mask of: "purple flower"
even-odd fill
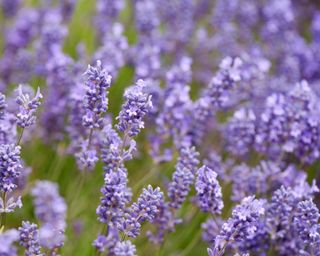
[[[230,90],[234,88],[235,84],[241,80],[241,72],[240,68],[242,64],[242,60],[238,58],[234,59],[230,57],[225,57],[227,58],[223,59],[219,67],[220,68],[217,74],[213,78],[204,94],[206,96],[210,98],[211,104],[218,108],[224,108],[225,104],[228,99],[228,94]]]
[[[136,237],[140,234],[141,223],[145,221],[152,221],[155,217],[158,212],[162,202],[163,198],[163,194],[160,190],[160,188],[153,189],[151,185],[146,188],[144,188],[142,193],[137,200],[137,202],[133,203],[126,214],[124,219],[121,225],[119,225],[119,230],[123,232],[130,237]]]
[[[214,218],[209,218],[206,222],[202,223],[201,227],[202,229],[202,239],[211,245],[214,245],[215,238],[219,233],[221,227],[223,223],[222,219],[218,218],[212,219]]]
[[[20,6],[21,2],[21,0],[12,0],[14,1],[8,0],[4,0],[1,2],[1,6],[3,11],[5,15],[5,16],[10,17],[16,15],[17,12]]]
[[[53,224],[47,223],[45,223],[40,227],[39,232],[39,242],[42,247],[48,248],[52,250],[52,249],[56,249],[62,247],[64,243],[65,237],[64,231]]]
[[[149,112],[152,107],[152,103],[150,95],[146,93],[145,82],[142,80],[138,80],[135,85],[127,89],[124,94],[124,97],[126,101],[122,106],[122,108],[117,118],[118,122],[116,126],[118,130],[126,134],[131,138],[137,136],[141,129],[144,128],[144,123],[143,119],[145,115]]]
[[[20,105],[19,110],[17,114],[17,123],[20,127],[25,128],[34,124],[36,120],[35,112],[40,105],[40,100],[41,100],[43,96],[40,92],[40,88],[38,87],[35,97],[31,99],[29,94],[25,93],[24,95],[22,88],[22,85],[20,85],[18,91],[19,95],[16,99],[17,104]]]
[[[183,221],[180,219],[175,218],[174,213],[167,202],[163,202],[165,201],[163,199],[160,204],[159,210],[155,217],[151,222],[152,224],[156,226],[156,231],[157,232],[153,233],[150,231],[147,232],[147,235],[150,241],[157,244],[161,244],[164,240],[164,239],[166,232],[172,232],[175,230],[175,226]]]
[[[142,36],[139,41],[146,40],[152,38],[152,33],[156,28],[159,24],[159,20],[157,15],[156,4],[154,1],[146,0],[139,0],[135,2],[136,22],[136,26],[139,33],[139,36]]]
[[[119,239],[119,234],[117,229],[113,227],[109,226],[108,229],[108,235],[106,236],[101,234],[94,240],[93,245],[100,253],[108,251],[107,252],[110,254],[114,253],[114,249],[116,245],[120,238]]]
[[[306,200],[298,203],[297,208],[295,211],[294,215],[294,219],[293,223],[297,231],[300,238],[306,243],[313,243],[315,235],[314,231],[318,232],[318,234],[316,235],[318,239],[320,239],[319,226],[318,222],[319,222],[320,215],[319,210],[312,200]]]
[[[64,241],[64,230],[66,226],[66,213],[67,207],[65,202],[63,198],[59,195],[58,188],[57,184],[47,181],[37,181],[35,185],[32,189],[31,193],[33,197],[33,201],[35,208],[35,212],[37,217],[42,224],[39,231],[40,235],[40,245],[44,247],[52,249],[57,248],[62,246]]]
[[[0,93],[0,120],[3,120],[5,112],[6,106],[6,98],[4,94]]]
[[[198,158],[199,154],[194,147],[190,148],[186,147],[182,147],[180,151],[180,155],[178,159],[178,164],[177,162],[175,173],[174,171],[172,181],[168,187],[168,195],[171,200],[169,204],[171,208],[179,209],[186,198],[190,190],[193,183],[194,178],[194,174],[196,171],[197,166],[199,162]]]
[[[101,61],[97,60],[96,66],[89,66],[85,73],[87,77],[86,86],[86,94],[84,98],[84,106],[86,110],[86,114],[83,117],[82,122],[85,127],[92,128],[102,128],[102,114],[106,112],[108,107],[108,90],[111,86],[111,77],[103,67]]]
[[[39,243],[39,233],[37,225],[29,222],[27,221],[23,221],[22,223],[22,227],[19,228],[20,244],[22,246],[26,249],[25,254],[27,256],[40,255],[44,255],[41,253],[41,249]]]
[[[13,228],[2,233],[0,233],[0,245],[1,243],[0,250],[0,255],[9,256],[16,256],[17,254],[17,250],[13,243],[19,240],[19,232]]]
[[[131,200],[131,191],[127,187],[127,174],[120,170],[118,171],[110,171],[105,173],[104,185],[101,190],[102,196],[100,199],[100,204],[96,210],[98,217],[99,221],[111,225],[117,226],[120,220],[124,213],[126,204]]]
[[[240,242],[251,237],[253,237],[257,230],[260,218],[264,215],[265,211],[263,206],[265,201],[256,199],[252,196],[243,199],[240,205],[238,205],[234,208],[232,212],[232,216],[223,224],[219,235],[215,238],[215,245],[212,251],[217,253],[220,252],[220,254],[210,254],[213,255],[222,255],[228,243],[236,242]]]
[[[18,186],[14,183],[16,178],[20,175],[21,164],[20,163],[20,146],[16,146],[12,144],[3,144],[1,145],[0,146],[0,191],[5,192],[11,192]]]
[[[93,170],[94,166],[95,168],[96,163],[99,159],[97,155],[97,153],[95,149],[88,149],[87,144],[88,143],[84,143],[84,144],[81,151],[76,154],[77,162],[78,165],[81,170]]]
[[[242,156],[248,153],[250,149],[254,142],[255,134],[255,119],[256,121],[255,115],[251,109],[246,109],[242,108],[235,112],[232,118],[228,123],[225,132],[225,136],[227,143],[227,148],[231,153],[235,155]]]
[[[118,242],[115,247],[114,250],[114,255],[117,256],[135,256],[136,254],[136,247],[128,240],[126,241]]]
[[[198,171],[195,186],[196,191],[197,195],[197,203],[202,211],[206,212],[210,212],[212,214],[220,214],[224,206],[223,202],[222,197],[221,187],[217,179],[217,174],[207,166],[202,166]]]

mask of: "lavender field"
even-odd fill
[[[320,256],[320,2],[315,0],[36,0],[0,0],[0,256],[24,255],[29,256],[150,256]]]

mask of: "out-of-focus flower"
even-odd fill
[[[34,124],[36,120],[35,112],[40,105],[41,104],[40,100],[41,100],[43,96],[40,92],[40,88],[38,87],[35,97],[31,99],[29,94],[25,93],[23,93],[22,85],[20,85],[18,89],[18,96],[16,99],[17,104],[21,107],[19,107],[19,111],[17,114],[17,123],[20,127],[25,128]]]

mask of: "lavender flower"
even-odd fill
[[[307,199],[309,200],[313,198],[313,194],[318,191],[316,187],[311,187],[304,181],[292,188],[283,186],[274,192],[269,206],[266,213],[266,221],[267,227],[270,233],[271,242],[275,250],[280,254],[288,252],[294,255],[304,248],[303,240],[300,239],[300,233],[305,240],[307,235],[303,230],[304,225],[314,224],[317,217],[317,211],[308,202],[300,203],[299,202]],[[310,214],[309,224],[306,224],[301,214],[306,214],[306,213]],[[294,222],[295,212],[297,212],[297,219],[295,223]],[[298,225],[299,218],[301,222]]]
[[[211,103],[218,108],[224,107],[228,98],[228,94],[231,89],[235,86],[235,84],[241,80],[241,72],[240,68],[242,64],[242,60],[238,58],[234,59],[230,57],[225,57],[227,58],[223,59],[220,65],[220,69],[218,73],[214,76],[209,85],[206,91],[205,95],[210,97]]]
[[[314,230],[319,232],[319,224],[318,224],[320,216],[319,210],[312,200],[306,200],[298,203],[297,208],[294,215],[294,220],[293,222],[296,229],[298,233],[300,238],[306,243],[313,243],[314,241]],[[320,239],[320,233],[318,233],[318,239]]]
[[[40,100],[41,100],[43,96],[40,92],[40,88],[38,86],[37,92],[34,98],[32,99],[31,99],[29,94],[24,94],[22,89],[22,85],[20,85],[18,90],[19,94],[17,98],[16,97],[16,101],[20,106],[19,111],[17,114],[17,123],[20,127],[24,128],[30,126],[34,124],[36,120],[35,113],[37,109],[40,105]]]
[[[120,238],[119,239],[119,234],[117,229],[111,226],[109,226],[108,229],[108,234],[107,236],[99,234],[97,238],[93,243],[93,246],[101,253],[106,252],[106,251],[110,254],[114,253],[114,250],[116,246],[117,242],[119,242]]]
[[[16,146],[12,144],[10,145],[6,144],[2,144],[1,146],[0,144],[0,191],[3,192],[11,192],[18,186],[14,183],[16,178],[20,175],[21,164],[20,163],[20,146]]]
[[[115,256],[135,256],[136,254],[136,249],[134,245],[129,241],[127,240],[128,241],[118,242],[116,245],[114,251]]]
[[[168,190],[168,195],[171,200],[169,204],[171,208],[179,209],[186,198],[190,190],[191,185],[193,184],[194,176],[195,171],[199,162],[198,158],[199,154],[194,147],[190,148],[186,147],[182,147],[180,151],[180,155],[178,159],[178,162],[176,166],[176,170],[173,175],[172,181],[169,185]]]
[[[116,127],[119,131],[123,132],[132,138],[136,136],[140,132],[141,128],[144,128],[144,123],[143,119],[144,117],[152,107],[151,96],[145,92],[145,82],[142,80],[138,80],[136,84],[125,91],[124,97],[126,101],[123,105],[118,117],[117,116],[118,123]]]
[[[127,174],[120,170],[116,172],[114,171],[107,172],[105,175],[105,181],[104,185],[101,190],[102,195],[100,204],[96,210],[98,217],[99,221],[111,225],[117,226],[124,212],[126,204],[130,201],[131,197],[131,191],[127,187]]]
[[[58,190],[58,186],[54,183],[47,181],[38,181],[32,189],[31,193],[34,198],[34,203],[36,215],[38,219],[43,223],[39,230],[40,238],[40,245],[47,248],[51,249],[58,248],[62,246],[64,241],[64,230],[66,225],[65,221],[66,215],[66,204],[63,198],[59,194]]]
[[[6,101],[6,98],[4,94],[0,93],[0,120],[3,120],[5,112],[6,104],[5,99]]]
[[[234,113],[234,115],[228,123],[226,128],[225,135],[227,143],[227,148],[232,154],[242,156],[246,154],[250,149],[254,142],[255,134],[255,122],[256,118],[252,110],[248,109],[240,109]]]
[[[195,185],[196,190],[197,194],[197,202],[199,206],[202,211],[209,212],[212,214],[220,214],[224,206],[222,198],[221,186],[219,184],[217,180],[217,174],[207,166],[202,166],[198,171],[197,177]]]
[[[25,254],[27,256],[40,255],[44,255],[41,253],[41,249],[39,243],[39,233],[37,225],[29,222],[28,221],[26,222],[22,222],[22,227],[19,228],[20,241],[20,245],[22,246],[26,249]]]
[[[145,221],[152,221],[155,217],[159,210],[161,203],[163,199],[163,194],[160,190],[160,188],[153,189],[150,184],[147,189],[144,188],[142,193],[135,204],[134,202],[131,207],[128,209],[128,213],[125,214],[125,218],[122,223],[119,227],[119,230],[123,232],[130,237],[136,237],[140,234],[141,223]]]
[[[203,240],[211,245],[214,245],[215,238],[219,233],[221,227],[223,223],[222,219],[218,218],[212,219],[214,218],[209,218],[208,220],[201,224],[202,232],[202,238]]]
[[[13,228],[2,233],[0,233],[0,245],[1,243],[0,250],[0,255],[9,256],[13,256],[17,255],[17,250],[13,243],[19,240],[19,232]]]
[[[86,114],[83,118],[83,126],[90,128],[102,128],[102,119],[101,115],[107,111],[108,105],[108,90],[111,85],[111,76],[107,74],[106,70],[102,68],[102,64],[101,61],[97,61],[96,66],[91,66],[89,65],[87,70],[84,74],[87,76],[86,87],[86,94],[84,98],[84,106],[86,110]]]
[[[12,1],[8,0],[4,0],[1,2],[1,6],[3,11],[5,15],[5,16],[10,17],[15,16],[17,12],[21,3],[21,0],[14,0]]]
[[[232,216],[222,226],[220,233],[216,238],[215,242],[215,246],[212,251],[218,253],[213,255],[223,255],[225,249],[227,244],[234,241],[239,242],[253,236],[257,230],[260,218],[264,215],[265,211],[263,207],[264,201],[256,199],[252,196],[243,199],[240,205],[236,206],[232,212]]]
[[[147,232],[147,235],[150,241],[157,244],[161,244],[164,240],[164,239],[166,232],[172,232],[176,229],[175,228],[176,225],[181,223],[183,221],[180,219],[175,218],[174,213],[171,209],[168,203],[163,200],[160,203],[160,205],[159,210],[155,217],[151,222],[152,224],[156,226],[156,231],[157,232],[153,233],[150,231]]]

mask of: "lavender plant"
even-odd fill
[[[0,255],[106,255],[110,256],[157,255],[211,255],[318,256],[320,249],[319,203],[320,121],[320,71],[320,9],[316,0],[297,1],[289,0],[239,0],[235,1],[183,0],[164,1],[156,0],[38,1],[0,0],[0,125]]]

